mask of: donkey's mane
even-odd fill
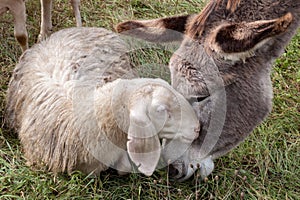
[[[204,30],[205,24],[207,19],[213,11],[217,10],[219,8],[220,4],[223,4],[227,2],[226,9],[232,13],[233,12],[236,10],[241,0],[212,0],[205,6],[201,13],[194,18],[189,24],[187,30],[188,30],[186,34],[192,38],[194,38],[198,36],[201,36]]]

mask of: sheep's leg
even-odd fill
[[[52,0],[41,0],[41,28],[40,33],[38,38],[38,42],[39,41],[43,40],[51,34],[52,28],[51,14],[52,6]]]
[[[16,1],[16,2],[15,6],[11,7],[10,10],[12,13],[14,17],[14,35],[19,44],[20,44],[22,51],[25,51],[28,47],[28,36],[26,28],[26,12],[25,1]]]
[[[80,8],[79,10],[80,4],[80,0],[70,0],[73,10],[75,16],[76,22],[77,27],[81,27],[82,25],[81,17],[80,12]]]

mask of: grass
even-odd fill
[[[212,175],[203,180],[190,180],[183,183],[170,182],[165,171],[158,171],[151,177],[146,177],[140,174],[132,174],[121,177],[112,171],[105,172],[99,177],[91,177],[75,171],[71,176],[64,174],[56,176],[44,169],[34,170],[26,166],[21,147],[17,137],[4,123],[5,96],[8,82],[20,54],[20,49],[13,36],[13,19],[9,14],[0,17],[0,102],[0,199],[154,199],[283,199],[300,199],[300,95],[300,32],[295,36],[283,55],[275,62],[272,77],[274,89],[274,100],[273,111],[265,122],[260,126],[238,147],[225,156],[216,160],[216,168]],[[103,1],[89,0],[82,0],[81,10],[84,26],[94,26],[112,29],[114,25],[125,19],[154,18],[178,14],[198,12],[204,4],[200,1],[192,0],[187,1],[175,0],[148,0],[144,1],[136,0]],[[56,0],[54,4],[53,19],[54,31],[67,27],[71,27],[75,24],[73,15],[68,1]],[[32,46],[36,40],[39,31],[40,15],[40,7],[38,1],[28,1],[27,5],[29,41]],[[166,65],[170,56],[169,52],[156,51],[151,49],[138,56],[132,55],[136,65],[154,62]],[[166,70],[157,76],[168,76],[168,71]],[[144,76],[154,75],[152,71]]]

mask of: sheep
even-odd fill
[[[135,171],[141,172],[149,177],[158,165],[162,149],[173,143],[180,143],[187,148],[198,135],[200,125],[197,116],[189,102],[166,82],[160,79],[138,78],[131,65],[127,51],[129,47],[117,34],[102,28],[78,28],[74,27],[56,32],[47,39],[27,50],[21,57],[13,73],[7,92],[7,120],[18,133],[28,165],[35,167],[46,166],[55,173],[64,172],[70,173],[76,170],[96,175],[110,167],[118,170],[120,174]],[[162,163],[168,162],[170,156],[165,153],[162,156]],[[178,156],[182,155],[184,151],[178,149]]]
[[[169,68],[171,72],[172,86],[191,102],[197,113],[201,126],[199,136],[181,158],[171,162],[170,170],[175,179],[182,181],[187,180],[200,166],[200,173],[202,177],[209,175],[214,169],[213,160],[224,155],[243,141],[267,116],[271,112],[273,91],[270,76],[273,62],[282,52],[298,29],[300,22],[300,0],[266,0],[262,1],[256,0],[210,0],[200,14],[170,17],[150,20],[133,20],[122,22],[116,26],[116,30],[127,35],[133,35],[154,42],[164,42],[181,41],[180,46],[170,59]]]
[[[14,18],[14,24],[15,28],[14,33],[16,39],[20,45],[23,52],[28,48],[28,34],[26,28],[26,11],[25,0],[0,0],[0,15],[9,10],[12,14]],[[41,28],[40,33],[38,37],[38,42],[44,39],[50,35],[52,28],[51,16],[52,4],[52,0],[41,0]],[[80,0],[71,0],[71,4],[73,8],[75,15],[76,23],[77,27],[83,26],[82,25],[80,12],[79,10]]]

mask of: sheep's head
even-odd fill
[[[164,160],[169,161],[175,160],[180,157],[191,144],[194,139],[198,137],[199,127],[199,121],[193,109],[184,97],[177,92],[165,82],[156,80],[154,82],[149,80],[132,93],[129,105],[129,113],[130,118],[129,123],[127,148],[129,156],[138,168],[138,170],[146,175],[151,175],[156,168],[161,155],[162,154]],[[172,150],[164,151],[171,148]]]

